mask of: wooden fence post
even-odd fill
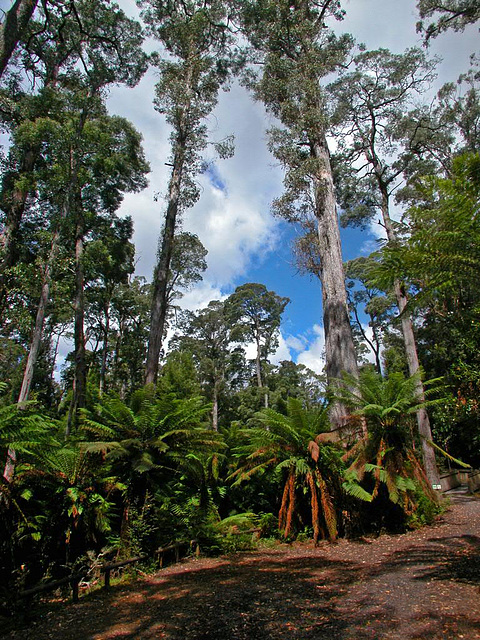
[[[109,568],[105,568],[105,582],[104,586],[107,591],[110,587],[110,570]]]
[[[79,599],[79,584],[80,578],[78,575],[74,575],[76,576],[73,576],[71,581],[72,595],[72,599],[73,603],[78,603]]]

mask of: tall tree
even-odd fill
[[[278,337],[282,313],[289,302],[289,298],[278,296],[275,292],[269,291],[264,285],[256,283],[247,283],[236,288],[235,292],[228,298],[226,305],[226,311],[229,322],[233,327],[231,334],[232,340],[255,343],[256,352],[255,365],[258,388],[265,387],[265,365],[269,355],[273,353],[278,345]],[[268,408],[268,390],[264,392],[264,405]]]
[[[86,248],[85,257],[87,278],[88,282],[86,315],[90,334],[95,334],[97,345],[101,342],[102,346],[100,358],[99,377],[99,390],[102,395],[105,389],[107,372],[111,348],[110,344],[112,323],[112,306],[115,293],[120,284],[127,284],[129,276],[134,272],[134,258],[135,250],[131,240],[133,233],[133,226],[131,218],[120,219],[110,216],[100,218],[92,231],[94,236]],[[90,335],[91,341],[94,335]]]
[[[181,350],[186,350],[190,352],[196,363],[208,398],[212,403],[212,429],[218,432],[219,418],[219,398],[226,381],[230,357],[230,328],[225,315],[225,304],[219,301],[211,301],[207,307],[196,312],[185,312],[179,326],[181,334],[176,341],[179,345]]]
[[[404,112],[411,104],[415,94],[420,93],[431,82],[435,61],[429,61],[419,49],[412,49],[403,54],[393,54],[386,50],[381,50],[362,53],[355,58],[355,70],[344,74],[330,87],[337,100],[337,119],[340,131],[340,149],[345,163],[351,168],[360,162],[360,169],[353,168],[359,183],[363,183],[368,200],[354,198],[351,220],[361,224],[380,211],[388,243],[397,244],[398,238],[395,222],[392,218],[390,201],[393,192],[398,186],[398,181],[412,160],[412,153],[403,153],[396,141],[396,127]],[[423,401],[424,393],[419,373],[420,366],[416,345],[413,323],[408,313],[406,289],[400,280],[395,280],[394,289],[401,320],[402,331],[410,376],[415,376],[419,401]],[[421,436],[424,462],[428,476],[432,484],[438,484],[439,480],[434,451],[430,444],[432,439],[429,419],[426,409],[420,404],[417,414],[418,429]],[[416,143],[412,139],[411,146]]]
[[[228,15],[225,4],[217,0],[202,1],[190,0],[180,3],[173,3],[167,0],[142,0],[143,16],[151,34],[159,41],[171,57],[157,62],[160,73],[160,79],[156,86],[155,109],[165,116],[167,123],[172,127],[170,164],[172,168],[166,199],[166,211],[163,235],[159,244],[158,260],[154,271],[152,308],[145,379],[148,384],[156,381],[167,310],[167,294],[169,271],[178,216],[185,208],[193,206],[199,197],[199,190],[193,179],[202,170],[202,154],[208,143],[208,133],[205,121],[216,105],[218,93],[229,77],[232,63],[231,52],[232,42],[228,26]],[[230,148],[224,145],[216,148],[223,157],[230,155]]]
[[[275,212],[291,221],[308,222],[314,221],[317,227],[320,251],[323,312],[326,346],[326,371],[329,383],[334,384],[341,376],[342,370],[357,375],[357,364],[349,318],[334,186],[326,135],[329,127],[325,104],[325,95],[320,83],[323,77],[335,71],[344,62],[351,45],[351,38],[347,36],[336,37],[329,27],[331,21],[341,19],[343,14],[338,0],[323,0],[319,2],[304,0],[298,2],[260,0],[253,2],[242,2],[244,29],[257,56],[261,56],[263,75],[252,82],[256,95],[281,122],[283,127],[270,130],[270,145],[274,154],[285,168],[285,194],[274,203]],[[338,404],[332,407],[332,423],[340,426],[345,419],[345,410]]]
[[[411,208],[407,211],[410,233],[403,244],[395,246],[388,245],[382,250],[380,267],[381,283],[387,287],[394,274],[400,274],[411,287],[414,294],[408,304],[421,312],[422,324],[418,331],[422,339],[420,343],[428,375],[444,376],[454,390],[453,411],[445,416],[445,430],[459,447],[455,453],[463,457],[468,450],[474,464],[478,453],[478,391],[480,382],[478,351],[479,329],[478,317],[479,305],[478,287],[476,282],[480,263],[478,206],[480,201],[480,156],[468,153],[454,158],[451,177],[427,176],[422,182],[423,196],[420,205]],[[462,446],[457,429],[469,434]]]

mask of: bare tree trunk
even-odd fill
[[[75,256],[75,288],[74,311],[74,370],[73,397],[70,405],[65,434],[66,439],[70,434],[72,427],[76,420],[78,413],[78,409],[83,408],[86,403],[86,367],[84,321],[84,268],[83,264],[84,242],[84,218],[80,203],[76,201],[76,221]]]
[[[18,398],[18,404],[20,409],[28,400],[35,367],[42,338],[47,305],[48,305],[52,270],[57,253],[59,232],[55,230],[51,245],[50,254],[44,272],[42,284],[41,294],[36,316],[35,326],[33,330],[28,357],[24,372],[21,389]],[[16,459],[15,451],[9,447],[3,475],[4,479],[9,483],[12,481],[15,469]]]
[[[212,428],[214,431],[218,431],[218,381],[215,379],[213,387],[213,395],[212,418]]]
[[[257,384],[259,388],[262,388],[263,384],[261,369],[261,352],[259,331],[258,320],[256,323],[256,333],[255,337],[256,345],[256,370]],[[266,391],[264,395],[264,407],[268,408],[269,404],[269,400],[268,391]]]
[[[56,259],[58,248],[59,231],[57,229],[54,233],[51,244],[50,253],[44,271],[42,282],[41,294],[39,304],[37,310],[35,325],[32,336],[29,353],[26,364],[20,393],[18,399],[18,404],[20,405],[28,400],[35,367],[42,338],[46,313],[46,309],[49,301],[50,287],[53,267]]]
[[[15,0],[12,6],[6,14],[4,19],[0,27],[0,77],[2,76],[15,49],[20,39],[24,33],[33,14],[39,0]]]
[[[410,377],[419,374],[420,368],[412,320],[405,311],[408,301],[404,290],[399,281],[395,280],[394,289],[401,320],[401,326]],[[423,407],[416,412],[418,429],[421,440],[424,466],[430,484],[440,484],[440,480],[433,447],[428,443],[432,441],[431,428],[427,411]],[[395,243],[397,239],[389,211],[389,200],[388,187],[382,180],[380,175],[376,173],[377,180],[382,196],[382,215],[387,236],[388,243]],[[425,399],[423,384],[419,376],[416,386],[417,397],[422,403]]]
[[[54,382],[55,368],[57,360],[60,340],[65,330],[65,323],[60,330],[56,335],[57,335],[53,352],[53,361],[51,373],[51,379],[52,383]]]
[[[85,307],[84,294],[84,268],[83,263],[84,241],[84,218],[81,205],[76,207],[77,209],[76,239],[75,246],[75,272],[76,290],[74,304],[74,343],[75,355],[74,359],[75,367],[72,410],[72,415],[68,425],[66,435],[69,436],[71,424],[75,418],[78,410],[86,405],[86,364],[85,345],[84,322]]]
[[[378,335],[378,331],[373,322],[371,324],[373,336],[373,341],[369,339],[364,329],[360,319],[356,305],[347,292],[349,302],[355,316],[355,322],[363,338],[373,352],[375,359],[375,367],[377,372],[381,375],[382,371],[380,356],[381,342]]]
[[[152,302],[151,317],[145,380],[146,384],[156,383],[158,372],[160,354],[167,310],[167,284],[177,218],[181,184],[185,157],[185,140],[180,138],[175,156],[169,187],[168,203],[161,249],[158,262],[154,274],[154,285]]]
[[[100,372],[99,389],[100,395],[103,395],[105,387],[105,382],[107,366],[108,350],[108,338],[110,323],[109,305],[106,305],[105,312],[105,323],[103,344],[101,365]]]
[[[312,153],[319,163],[315,187],[315,202],[321,264],[322,299],[323,303],[323,319],[325,334],[326,372],[329,385],[335,386],[344,371],[356,377],[358,376],[357,362],[349,316],[340,238],[333,181],[327,142],[324,135],[312,144]],[[333,429],[344,426],[348,413],[346,407],[337,402],[332,406],[330,414]]]

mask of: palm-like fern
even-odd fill
[[[156,397],[154,387],[147,387],[135,393],[129,406],[117,398],[104,397],[92,412],[84,412],[83,429],[99,440],[88,448],[103,449],[106,453],[106,462],[111,464],[112,473],[126,485],[125,519],[130,505],[135,501],[143,504],[148,493],[168,502],[170,490],[179,483],[190,486],[186,493],[189,497],[193,493],[197,494],[199,512],[205,512],[210,502],[207,486],[206,469],[213,453],[218,453],[223,446],[220,434],[206,428],[209,405],[201,398],[178,399],[171,395]],[[182,491],[182,501],[186,491]]]
[[[322,534],[332,540],[337,537],[337,520],[333,500],[340,477],[340,451],[335,445],[324,443],[319,435],[329,429],[327,412],[325,407],[318,410],[305,410],[298,399],[289,397],[286,416],[271,409],[264,409],[255,415],[255,420],[260,426],[243,430],[248,443],[237,450],[238,468],[231,474],[234,484],[238,484],[271,467],[285,478],[283,493],[279,514],[279,528],[286,538],[291,534],[294,514],[297,506],[296,494],[299,487],[303,486],[309,494],[315,543]]]
[[[12,481],[14,468],[18,453],[27,455],[59,445],[53,438],[58,426],[55,420],[36,412],[34,402],[28,402],[21,404],[7,402],[0,404],[0,450],[2,454],[2,461],[5,465],[4,477],[7,482]],[[4,392],[8,386],[4,383],[0,383],[0,393]]]
[[[416,375],[406,379],[401,373],[395,373],[384,379],[372,369],[365,369],[357,380],[350,376],[344,378],[345,384],[337,387],[336,394],[346,405],[352,407],[352,416],[361,416],[366,420],[368,433],[355,444],[343,458],[351,461],[343,486],[345,490],[356,497],[371,500],[377,496],[381,484],[386,487],[390,500],[397,504],[402,504],[407,513],[414,508],[413,492],[419,484],[428,497],[435,498],[422,467],[415,454],[412,419],[419,407],[425,407],[442,401],[438,399],[432,400],[431,396],[438,391],[438,380],[432,380],[424,383],[426,401],[419,402],[416,394],[417,382]],[[360,484],[366,473],[373,478],[373,488],[370,495]]]

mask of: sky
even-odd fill
[[[323,367],[324,334],[322,324],[321,291],[319,281],[299,274],[293,262],[291,243],[297,231],[289,225],[273,218],[270,212],[270,202],[282,193],[283,171],[266,148],[266,129],[274,123],[261,104],[254,102],[246,90],[234,84],[228,92],[221,94],[218,105],[208,122],[211,139],[219,140],[230,134],[234,134],[236,150],[233,158],[215,162],[210,171],[198,178],[202,193],[200,201],[184,215],[184,229],[197,234],[208,251],[208,267],[201,284],[185,295],[181,303],[184,308],[197,309],[206,306],[210,300],[223,298],[244,282],[258,282],[290,300],[283,317],[279,349],[273,358],[274,363],[289,358],[320,373]],[[156,72],[151,69],[135,89],[115,88],[110,91],[109,106],[111,112],[127,117],[143,133],[145,153],[150,164],[149,187],[139,194],[127,194],[120,212],[133,216],[135,231],[134,239],[137,255],[137,274],[151,280],[165,207],[164,199],[154,200],[154,194],[165,193],[168,180],[169,130],[162,116],[154,111],[152,103]],[[398,54],[412,46],[422,46],[415,28],[417,17],[414,0],[345,0],[346,19],[336,28],[351,34],[369,49],[387,48]],[[443,59],[438,69],[437,90],[444,82],[456,80],[459,74],[468,68],[469,56],[477,49],[478,27],[472,26],[462,33],[446,33],[435,39],[430,47],[430,53]],[[370,253],[379,229],[372,228],[368,233],[350,229],[341,230],[344,260]],[[121,0],[120,4],[129,15],[139,15],[133,0]]]
[[[298,274],[290,248],[297,231],[286,223],[273,218],[270,211],[270,202],[282,193],[282,169],[267,149],[266,130],[274,123],[261,104],[254,102],[246,90],[234,84],[228,92],[221,92],[217,108],[207,122],[211,140],[220,140],[232,133],[235,137],[235,155],[227,160],[213,162],[210,171],[197,178],[202,191],[200,201],[184,215],[183,230],[196,233],[208,251],[208,268],[201,283],[185,295],[181,303],[184,308],[197,309],[204,307],[212,300],[224,298],[244,282],[258,282],[290,300],[283,317],[279,348],[272,361],[291,359],[321,373],[323,366],[324,334],[322,324],[321,291],[318,280]],[[128,118],[143,135],[145,154],[151,166],[148,188],[139,193],[126,195],[119,214],[133,217],[137,263],[135,272],[151,282],[166,200],[156,197],[166,192],[169,175],[169,129],[163,117],[154,110],[152,103],[156,78],[155,71],[151,68],[136,88],[112,87],[108,102],[110,112]],[[369,49],[387,48],[398,54],[412,46],[422,46],[415,28],[417,17],[414,0],[344,0],[345,20],[337,25],[337,30],[350,33]],[[470,54],[478,49],[478,27],[470,26],[464,33],[445,33],[432,42],[430,53],[444,58],[438,69],[437,90],[444,82],[456,80],[459,74],[468,68]],[[370,253],[380,230],[373,227],[369,232],[341,229],[344,260]],[[134,0],[119,0],[120,5],[129,16],[139,17]],[[10,7],[10,2],[0,0],[1,8]],[[63,350],[70,351],[66,343]]]

